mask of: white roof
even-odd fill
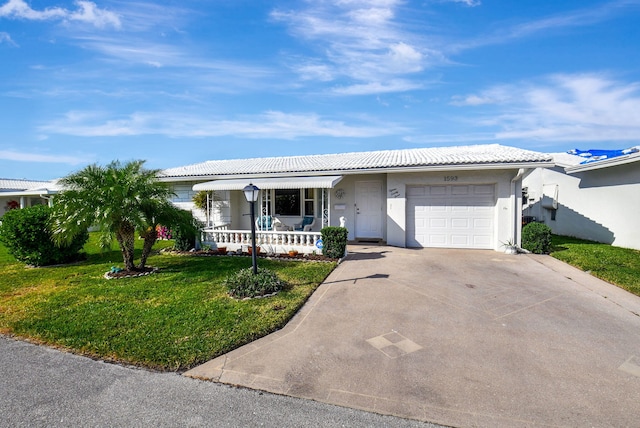
[[[558,166],[565,168],[574,166],[578,165],[585,160],[585,158],[577,155],[570,154],[565,152],[559,153],[552,153],[551,156],[553,157],[554,163]]]
[[[62,189],[57,180],[47,181],[39,181],[15,179],[0,179],[0,196],[10,197],[31,196],[50,194],[56,194]]]
[[[486,167],[506,164],[517,165],[546,164],[541,166],[549,166],[552,161],[551,155],[512,147],[493,144],[434,148],[424,148],[318,155],[222,160],[214,160],[180,167],[165,169],[159,175],[163,178],[179,178],[221,176],[280,175],[319,173],[338,173],[405,168],[436,168],[460,166],[471,166]]]
[[[25,190],[37,188],[49,185],[51,184],[51,182],[45,181],[40,181],[17,179],[4,179],[0,178],[0,191]]]
[[[292,177],[240,179],[216,180],[197,184],[193,186],[193,191],[210,190],[241,190],[249,184],[253,184],[260,189],[289,189],[312,188],[333,188],[342,178],[342,176],[315,176],[313,177]]]

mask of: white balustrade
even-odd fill
[[[285,253],[291,250],[296,250],[302,253],[309,253],[322,251],[317,248],[317,244],[321,237],[321,232],[283,231],[256,231],[256,245],[261,246],[263,251],[269,253]],[[215,243],[218,247],[225,246],[232,251],[239,249],[247,249],[251,244],[251,232],[246,230],[224,230],[207,228],[203,232],[203,244],[208,245]]]

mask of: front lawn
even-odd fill
[[[160,272],[147,277],[107,280],[102,275],[113,266],[123,266],[119,250],[101,254],[96,250],[93,239],[85,246],[87,261],[75,265],[39,268],[28,268],[17,262],[0,245],[0,333],[7,334],[66,349],[96,358],[111,360],[167,371],[181,371],[192,367],[281,328],[295,313],[315,289],[335,267],[335,263],[317,263],[259,260],[259,265],[273,270],[293,287],[271,298],[237,301],[230,298],[221,284],[226,275],[252,265],[249,257],[199,257],[153,254],[147,265],[160,268]],[[171,245],[167,241],[158,243],[157,247]]]
[[[640,251],[636,250],[616,247],[610,245],[563,236],[553,236],[552,246],[553,250],[551,254],[554,257],[580,269],[586,271],[599,278],[616,285],[640,297]]]

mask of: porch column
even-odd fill
[[[321,204],[322,228],[326,227],[326,226],[330,225],[329,220],[329,211],[327,205],[327,190],[326,188],[322,188],[321,197]]]
[[[20,209],[24,209],[26,206],[26,200],[24,196],[21,196],[20,199]]]

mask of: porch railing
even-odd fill
[[[286,253],[291,250],[296,250],[301,253],[310,254],[314,252],[322,252],[318,246],[318,242],[321,238],[321,232],[281,231],[256,231],[256,245],[261,247],[262,251],[268,253]],[[251,231],[245,230],[224,230],[208,228],[203,231],[203,237],[202,241],[204,245],[210,245],[214,244],[218,247],[226,246],[228,251],[235,251],[239,249],[247,250],[251,243]]]

